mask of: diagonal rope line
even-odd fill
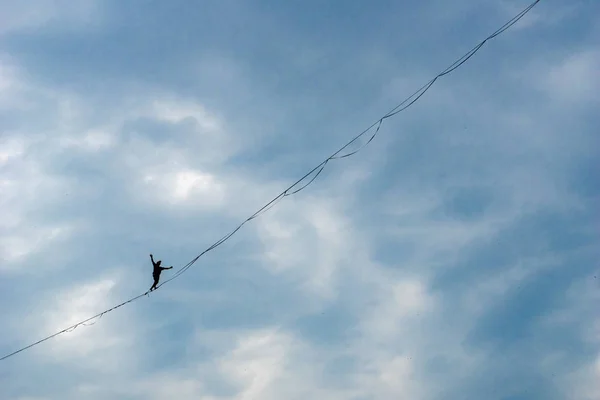
[[[164,281],[157,288],[177,278],[187,271],[202,256],[218,247],[240,230],[244,225],[267,211],[284,198],[300,192],[313,183],[330,161],[345,158],[356,154],[371,142],[379,132],[383,121],[403,111],[409,107],[425,94],[437,80],[453,72],[467,61],[489,41],[507,30],[523,17],[542,0],[535,1],[462,56],[424,85],[396,106],[366,129],[357,135],[311,170],[245,220],[229,233],[224,236],[182,267],[170,278]],[[149,294],[148,291],[87,319],[4,356],[0,360],[4,360],[61,334],[73,331],[80,326],[94,325],[87,323],[125,305],[133,302]],[[375,133],[357,150],[340,155],[344,150],[372,130],[376,126]],[[313,174],[314,175],[308,182],[296,189],[293,189]]]

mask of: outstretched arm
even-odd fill
[[[156,264],[153,258],[153,256],[154,255],[150,254],[150,257],[153,264],[154,266]]]
[[[161,270],[166,270],[174,268],[171,266],[169,267],[161,267]]]

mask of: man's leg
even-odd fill
[[[150,291],[155,290],[157,287],[159,280],[159,276],[154,276],[153,279],[154,277],[154,282],[151,288],[150,287]]]

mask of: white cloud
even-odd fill
[[[361,328],[365,337],[369,337],[369,342],[384,345],[393,341],[401,334],[411,328],[411,319],[425,314],[434,310],[435,300],[422,281],[412,278],[406,278],[395,280],[380,273],[380,283],[371,293],[371,299],[375,301],[375,305],[364,311],[364,316],[361,320]],[[376,270],[371,274],[377,274]]]
[[[18,110],[27,108],[28,102],[24,97],[25,85],[21,76],[19,68],[15,64],[15,60],[11,57],[3,53],[0,53],[0,110]]]
[[[88,28],[98,23],[101,16],[99,4],[98,0],[82,0],[74,3],[64,0],[26,0],[15,3],[7,1],[2,2],[0,16],[0,34],[4,34],[26,30],[31,30],[50,25],[65,27],[70,26],[81,28]]]
[[[565,398],[569,400],[595,400],[600,398],[600,351],[593,361],[576,370],[559,377],[558,378],[565,388],[566,395]],[[561,353],[557,358],[562,362],[567,356]]]
[[[513,32],[534,27],[543,26],[556,25],[570,18],[576,17],[581,7],[575,2],[571,4],[567,3],[559,4],[554,4],[553,7],[546,7],[542,4],[540,4],[528,12],[526,16],[517,22],[511,30]],[[503,0],[495,4],[503,11],[505,18],[511,18],[523,10],[524,5],[522,1],[508,0]]]
[[[140,342],[135,328],[135,318],[128,316],[126,311],[125,315],[108,314],[90,321],[52,339],[35,351],[43,364],[61,364],[64,368],[75,367],[104,374],[114,374],[117,364],[122,375],[136,367],[141,353],[137,347]],[[38,333],[55,333],[84,320],[115,305],[119,300],[116,295],[118,283],[122,276],[111,268],[111,278],[100,277],[94,280],[67,285],[54,295],[48,295],[47,301],[42,305],[37,306],[33,313],[27,317],[22,326],[35,326]]]
[[[26,141],[8,139],[3,142],[8,144],[3,148],[0,181],[0,205],[5,213],[0,224],[0,257],[3,261],[0,269],[7,270],[12,270],[17,267],[17,262],[34,253],[42,251],[50,246],[68,239],[75,229],[75,221],[43,222],[32,223],[28,222],[30,213],[37,208],[59,201],[70,188],[67,180],[48,174],[42,166],[31,160]]]
[[[561,60],[560,64],[551,66],[548,72],[540,83],[548,94],[557,102],[564,102],[580,104],[591,103],[597,103],[600,99],[599,91],[600,89],[600,78],[598,72],[600,69],[600,52],[593,50],[583,50],[569,55],[566,59]]]
[[[62,140],[62,146],[67,147],[71,146],[85,151],[94,152],[104,151],[112,148],[118,144],[117,137],[114,133],[108,130],[100,129],[92,129],[85,132],[79,133],[73,135],[65,136]]]
[[[134,121],[139,118],[145,118],[151,121],[168,123],[177,132],[177,136],[172,139],[168,137],[170,130],[164,130],[166,142],[163,146],[175,147],[186,152],[189,158],[203,163],[220,165],[239,150],[239,142],[228,129],[227,121],[198,101],[180,97],[149,88],[146,92],[140,93],[134,98],[127,99],[127,113],[121,117],[125,121]],[[143,130],[137,130],[133,132],[138,140],[145,141],[149,139]]]
[[[580,390],[580,394],[584,399],[588,400],[592,400],[600,398],[600,352],[596,359],[583,374],[583,379],[585,380],[581,383]]]
[[[311,348],[307,346],[291,334],[276,327],[265,327],[253,330],[207,331],[197,331],[199,339],[195,344],[205,346],[214,346],[215,338],[218,343],[213,349],[215,355],[194,360],[171,370],[153,373],[151,377],[135,379],[126,383],[119,384],[115,391],[125,396],[138,396],[158,400],[176,397],[180,399],[253,399],[257,398],[275,400],[280,398],[299,399],[319,393],[317,383],[319,366]],[[87,387],[87,391],[96,391],[100,397],[107,388]],[[188,351],[194,351],[194,347],[190,345]],[[336,396],[327,398],[340,398]]]
[[[124,389],[118,389],[118,392],[122,392],[124,396],[131,395],[139,396],[139,398],[148,398],[154,400],[164,400],[174,398],[185,400],[215,400],[219,397],[207,395],[204,390],[204,386],[202,382],[202,377],[186,370],[175,371],[171,373],[163,373],[155,375],[150,379],[141,379],[135,382],[131,382],[127,385],[123,385]],[[105,388],[98,388],[99,393],[106,393]]]
[[[208,131],[221,131],[223,128],[220,120],[206,110],[202,105],[190,102],[170,99],[170,101],[164,99],[160,100],[155,100],[152,105],[152,111],[150,115],[155,115],[159,119],[174,123],[180,122],[188,118],[192,118],[198,123],[200,127]]]
[[[232,352],[219,362],[219,367],[223,373],[243,388],[237,397],[242,400],[248,400],[258,398],[264,398],[265,391],[285,372],[286,368],[290,338],[275,331],[257,332],[247,337],[241,338]]]
[[[22,156],[25,149],[25,145],[23,140],[16,138],[10,137],[8,138],[2,138],[0,141],[0,166],[3,166],[7,164],[12,161],[14,161]]]
[[[170,168],[163,166],[159,168],[152,168],[153,172],[146,174],[143,179],[147,188],[144,193],[151,201],[162,200],[169,204],[187,204],[195,206],[207,207],[212,209],[221,206],[224,198],[226,187],[224,183],[218,181],[216,177],[208,173],[196,170],[185,168]]]
[[[519,285],[519,283],[543,271],[547,271],[561,265],[561,261],[558,255],[554,254],[549,254],[545,257],[541,257],[530,259],[523,258],[512,265],[505,266],[497,271],[491,271],[463,294],[461,303],[462,309],[469,313],[471,318],[475,318],[479,315],[486,313],[489,308],[503,301],[508,291]]]
[[[60,330],[61,327],[72,325],[84,319],[100,307],[108,305],[107,296],[115,285],[115,281],[110,279],[106,279],[101,281],[72,288],[68,291],[61,293],[57,300],[56,310],[48,314],[48,327],[50,331]],[[64,335],[56,342],[70,342],[79,337],[80,339],[83,330],[74,330],[71,335]],[[82,351],[90,350],[82,348]]]
[[[68,237],[70,227],[56,227],[45,227],[30,229],[20,229],[17,234],[14,233],[0,236],[0,253],[3,263],[0,269],[7,271],[14,267],[13,263],[21,260],[25,257],[34,253],[43,251],[45,247],[56,245],[56,241],[60,240],[64,240]]]
[[[422,394],[419,396],[419,392],[417,388],[421,385],[416,381],[413,369],[413,363],[410,357],[406,356],[396,356],[382,362],[378,365],[374,366],[374,375],[367,380],[367,386],[370,390],[365,390],[365,395],[372,394],[375,398],[380,399],[392,398],[399,399],[412,399],[416,397],[424,398]]]
[[[600,313],[597,306],[600,302],[600,292],[598,292],[598,282],[600,278],[600,271],[590,268],[590,272],[574,282],[566,292],[566,302],[560,307],[540,319],[540,330],[551,332],[571,327],[576,327],[573,331],[575,338],[579,340],[591,351],[586,358],[588,361],[573,367],[570,349],[561,346],[556,348],[542,360],[540,367],[542,371],[558,380],[565,389],[567,394],[566,398],[574,400],[594,400],[600,397]]]
[[[317,196],[304,197],[300,200],[286,198],[272,210],[262,216],[257,222],[257,232],[264,245],[265,267],[272,272],[286,274],[309,291],[325,298],[335,297],[336,287],[336,276],[340,267],[351,268],[354,263],[361,260],[360,245],[353,236],[354,232],[351,222],[343,213],[345,205],[340,201]]]
[[[21,396],[19,397],[18,397],[14,400],[48,400],[51,398],[47,397],[29,396]]]
[[[211,189],[214,185],[214,179],[212,176],[188,170],[179,172],[176,174],[174,194],[176,198],[182,199],[186,199],[194,189],[205,192]]]
[[[13,87],[13,76],[14,72],[8,63],[4,60],[0,60],[0,94],[5,95],[3,94]]]

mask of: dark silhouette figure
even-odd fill
[[[150,257],[153,264],[153,274],[154,282],[151,288],[150,287],[150,291],[152,291],[156,289],[159,282],[161,272],[164,270],[172,269],[173,267],[172,266],[168,267],[161,267],[161,260],[155,262],[151,253]]]

